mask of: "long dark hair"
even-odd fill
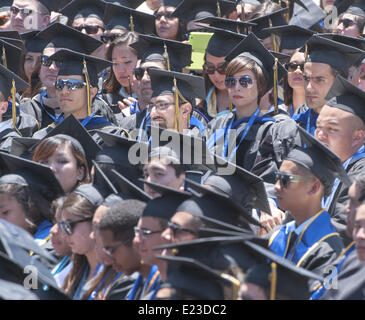
[[[185,20],[183,19],[178,18],[179,22],[178,27],[178,29],[175,41],[183,41],[187,40],[186,31],[187,33],[187,25]],[[158,11],[161,7],[164,7],[164,5],[160,5],[154,12],[154,15],[156,15]],[[155,28],[154,33],[157,35],[156,25]]]

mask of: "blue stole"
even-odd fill
[[[113,285],[117,280],[123,276],[121,272],[118,272],[111,283],[107,286],[104,289],[101,295],[101,299],[104,300],[105,300],[106,296]],[[108,276],[108,273],[104,275],[103,279],[99,282],[97,286],[92,292],[88,299],[89,300],[94,300],[97,296],[97,295],[105,281]]]
[[[203,135],[204,131],[205,131],[205,127],[203,123],[195,117],[193,116],[191,116],[190,121],[190,126],[193,127],[197,127],[202,135]]]
[[[54,268],[51,272],[52,275],[54,276],[61,272],[68,264],[70,261],[70,256],[64,256],[61,260]]]
[[[281,227],[279,231],[273,234],[269,241],[269,245],[270,249],[280,256],[294,263],[298,266],[300,266],[306,255],[310,252],[313,245],[322,241],[331,236],[339,235],[337,231],[331,222],[329,213],[323,209],[314,216],[303,223],[298,227],[296,227],[296,222],[292,221]],[[293,233],[297,234],[297,238],[294,244],[289,248],[290,239]]]
[[[301,113],[297,114],[292,117],[293,120],[300,123],[305,124],[306,128],[306,131],[312,135],[313,137],[316,127],[316,123],[318,116],[312,109],[309,109]]]
[[[149,300],[153,300],[156,294],[160,287],[162,281],[161,278],[160,273],[157,266],[153,265],[150,270],[149,274],[143,286],[142,295],[142,296],[146,296],[148,293],[153,292]],[[138,289],[143,283],[143,278],[141,274],[140,273],[138,277],[135,281],[132,288],[130,293],[127,298],[127,300],[136,300],[136,293]]]
[[[339,263],[329,276],[327,281],[325,281],[329,284],[332,283],[334,278],[338,275],[344,263],[347,259],[350,253],[354,251],[355,249],[355,242],[352,242],[341,254],[342,258]],[[321,284],[321,286],[317,289],[313,293],[310,299],[313,300],[319,300],[323,295],[326,291],[327,289],[325,284]]]
[[[93,112],[90,117],[87,117],[83,119],[79,119],[79,120],[83,126],[87,129],[88,129],[88,127],[97,125],[101,124],[110,125],[114,125],[103,117],[95,117]],[[61,114],[57,120],[55,124],[57,125],[63,121],[64,119],[64,114]],[[90,129],[92,129],[91,127]]]
[[[53,224],[47,220],[43,220],[39,225],[34,235],[34,238],[37,242],[38,243],[41,241],[46,239],[50,234],[50,229],[52,228]]]

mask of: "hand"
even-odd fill
[[[260,222],[262,226],[263,227],[259,230],[258,235],[262,237],[268,233],[277,226],[281,225],[281,223],[283,220],[285,216],[285,212],[284,212],[279,209],[274,205],[270,202],[271,215],[261,211]]]
[[[128,98],[123,99],[123,103],[122,101],[118,101],[118,106],[121,110],[129,107],[133,104],[132,103],[137,101],[136,99],[132,97],[128,97]]]

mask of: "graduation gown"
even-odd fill
[[[9,152],[11,151],[12,141],[13,137],[20,137],[20,135],[13,129],[12,125],[10,125],[9,121],[5,121],[7,122],[1,122],[0,125],[0,151]]]
[[[308,108],[307,110],[300,113],[298,113],[292,117],[300,126],[313,136],[316,128],[316,123],[318,116],[318,114],[313,111],[313,109]]]
[[[19,131],[22,137],[31,137],[34,133],[40,129],[39,123],[38,122],[35,118],[30,115],[29,115],[24,112],[18,107],[16,107],[16,127]],[[12,118],[12,106],[11,102],[8,102],[8,107],[7,111],[3,114],[3,122],[8,121],[11,126],[13,127]]]
[[[125,276],[117,280],[112,286],[110,290],[105,299],[106,300],[127,300],[128,295],[131,291],[134,284],[138,276],[138,272],[136,272],[131,275],[127,276]]]

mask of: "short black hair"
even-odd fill
[[[117,203],[108,209],[102,217],[98,227],[99,230],[110,230],[113,234],[115,240],[119,240],[123,241],[129,239],[133,240],[134,236],[134,228],[137,224],[147,203],[137,200],[126,200]]]

